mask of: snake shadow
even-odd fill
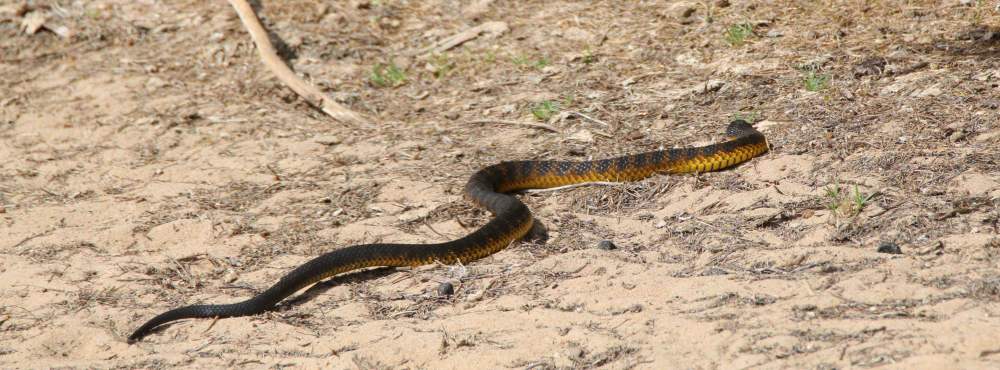
[[[301,293],[285,300],[277,304],[267,311],[280,311],[287,310],[311,301],[324,293],[330,289],[337,286],[374,280],[396,273],[399,269],[395,267],[378,267],[370,269],[353,272],[336,276],[316,283]]]
[[[390,275],[397,272],[398,268],[394,267],[379,267],[370,269],[352,272],[337,276],[318,282],[298,295],[292,296],[264,311],[269,312],[285,311],[310,301],[321,295],[333,287],[341,285],[369,281]],[[165,323],[151,330],[151,333],[160,332],[175,324],[189,320],[178,320],[171,322]],[[254,291],[254,295],[259,294],[259,291]]]

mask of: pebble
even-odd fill
[[[902,254],[901,248],[897,244],[890,242],[882,242],[878,247],[877,252],[881,253],[894,254]]]
[[[583,358],[584,354],[584,352],[581,348],[577,347],[572,347],[568,349],[565,352],[566,357],[570,358],[571,359],[578,359]]]
[[[321,136],[313,138],[313,141],[319,144],[326,145],[336,145],[342,142],[340,138],[336,136],[326,135],[328,136]]]
[[[161,88],[167,86],[167,82],[157,77],[152,77],[146,82],[145,86],[148,91],[153,91]]]
[[[569,139],[585,143],[593,143],[595,140],[593,134],[589,131],[584,129],[579,131],[578,131],[570,136]]]
[[[712,266],[714,267],[709,267],[704,270],[701,274],[701,276],[708,276],[727,275],[728,273],[727,271],[721,268]]]
[[[450,296],[454,294],[454,286],[452,283],[448,282],[443,282],[438,286],[437,291],[439,296]]]
[[[676,19],[680,19],[682,20],[692,16],[696,12],[699,5],[692,1],[682,1],[669,5],[667,11],[669,15]]]
[[[911,96],[916,97],[935,97],[940,95],[943,93],[942,89],[935,85],[922,90],[918,92],[911,93]]]
[[[597,245],[597,249],[604,250],[613,250],[617,248],[615,244],[609,240],[601,240]]]

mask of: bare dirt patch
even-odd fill
[[[771,2],[330,1],[262,1],[258,10],[283,55],[297,72],[347,106],[372,118],[372,125],[341,126],[299,99],[263,67],[237,17],[225,2],[49,1],[0,3],[0,310],[0,364],[7,368],[52,367],[619,368],[715,368],[996,367],[1000,357],[1000,187],[1000,16],[989,1]],[[506,159],[585,159],[715,141],[730,118],[754,119],[773,145],[772,152],[730,171],[522,196],[551,233],[547,244],[517,243],[498,254],[465,266],[430,266],[404,271],[376,270],[335,278],[272,312],[254,317],[179,322],[132,346],[123,341],[130,331],[156,313],[184,304],[237,301],[260,291],[310,257],[354,242],[434,242],[464,235],[489,216],[462,201],[461,190],[468,176],[482,166]],[[486,22],[503,22],[455,46],[449,37]],[[455,295],[441,296],[438,286],[453,283]],[[616,249],[596,249],[603,239]]]

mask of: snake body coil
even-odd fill
[[[424,265],[437,261],[448,263],[459,261],[466,263],[491,255],[528,233],[534,221],[527,206],[516,198],[505,193],[526,189],[552,188],[565,185],[598,181],[632,181],[648,177],[655,173],[693,173],[720,170],[746,161],[767,151],[768,147],[763,135],[746,122],[738,120],[731,122],[726,131],[728,139],[723,142],[701,147],[662,150],[601,160],[577,162],[557,161],[522,161],[504,162],[481,169],[472,176],[465,187],[465,195],[475,203],[493,213],[495,217],[481,228],[460,239],[436,244],[370,244],[349,246],[319,256],[294,269],[267,290],[254,297],[238,303],[214,305],[194,305],[177,308],[156,316],[138,328],[127,340],[133,344],[162,324],[186,318],[218,318],[259,314],[272,308],[279,302],[298,291],[328,277],[367,267],[388,266],[395,267]]]

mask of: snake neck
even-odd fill
[[[634,181],[649,177],[657,173],[696,173],[716,171],[735,166],[767,151],[768,147],[763,135],[753,130],[723,142],[700,147],[668,149],[593,161],[518,161],[504,162],[482,169],[473,176],[466,188],[467,195],[482,206],[497,213],[491,206],[505,203],[492,201],[493,194],[528,189],[541,189],[582,183],[603,181],[617,182]]]

